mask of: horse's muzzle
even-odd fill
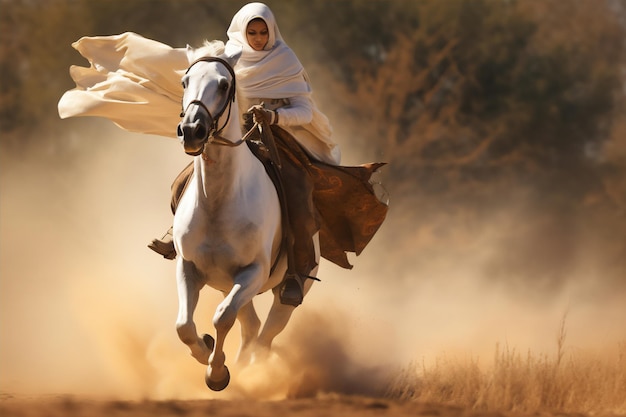
[[[177,135],[184,147],[185,152],[190,155],[196,156],[202,153],[205,144],[208,138],[208,128],[206,124],[199,120],[191,122],[182,121],[177,128]]]

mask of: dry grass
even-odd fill
[[[577,352],[565,354],[565,318],[563,318],[557,337],[557,349],[554,355],[536,355],[529,351],[525,355],[506,345],[496,345],[493,364],[487,367],[481,367],[478,359],[459,359],[440,358],[431,366],[414,363],[404,369],[391,385],[389,396],[396,398],[453,405],[484,411],[553,412],[582,413],[611,413],[622,414],[626,412],[626,342],[621,343],[609,354]]]

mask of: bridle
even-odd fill
[[[204,109],[212,121],[205,138],[209,144],[213,144],[227,146],[237,146],[243,143],[246,139],[241,139],[235,142],[233,142],[220,136],[221,133],[228,123],[231,115],[232,104],[234,103],[236,94],[236,79],[234,70],[230,64],[222,58],[214,57],[202,57],[191,63],[185,74],[186,75],[194,65],[200,62],[217,62],[223,64],[232,76],[232,82],[229,89],[226,102],[219,112],[214,117],[204,103],[200,100],[192,100],[187,106],[182,108],[180,115],[181,118],[184,117],[187,110],[191,105],[196,104]],[[228,111],[226,119],[223,125],[218,129],[219,120],[228,108]]]

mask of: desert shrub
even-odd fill
[[[398,373],[390,385],[388,395],[393,398],[445,404],[485,411],[552,412],[583,413],[623,413],[626,408],[626,343],[621,343],[609,354],[578,351],[564,356],[564,328],[560,329],[555,355],[536,354],[529,351],[524,354],[507,345],[496,345],[492,365],[481,366],[478,358],[459,358],[440,357],[431,365],[412,363]]]

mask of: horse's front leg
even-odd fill
[[[213,319],[213,323],[216,330],[215,348],[209,358],[209,363],[205,380],[208,386],[213,390],[220,390],[225,388],[228,384],[230,378],[228,369],[225,365],[225,355],[223,349],[226,336],[233,326],[240,309],[248,304],[252,299],[261,289],[263,282],[262,268],[257,264],[252,264],[241,269],[234,277],[234,285],[223,301],[218,306]]]
[[[176,324],[177,333],[182,342],[186,344],[191,350],[191,355],[201,363],[207,365],[212,349],[198,336],[195,324],[193,320],[193,315],[198,302],[200,290],[204,285],[199,276],[193,263],[185,260],[180,257],[177,263],[177,283],[179,303],[179,309]]]

